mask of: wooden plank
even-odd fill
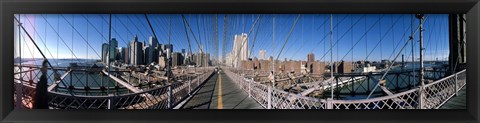
[[[379,86],[382,90],[390,96],[390,95],[394,95],[393,94],[392,92],[388,90],[389,89],[384,86]]]
[[[467,105],[466,107],[466,86],[465,86],[459,91],[457,96],[455,96],[446,102],[445,104],[440,107],[440,109],[466,109]]]
[[[71,74],[69,73],[73,70],[71,70],[67,71],[64,75],[61,76],[60,80],[56,81],[53,83],[48,87],[48,91],[52,91],[61,81],[62,80],[69,74]]]
[[[334,80],[332,79],[334,78],[330,78],[330,79],[323,81],[317,83],[319,84],[317,84],[313,87],[306,90],[300,93],[300,95],[305,96],[311,93],[316,90],[321,88],[320,85],[320,83],[326,83]],[[312,83],[316,83],[318,82],[314,82]],[[323,87],[325,87],[324,85]]]

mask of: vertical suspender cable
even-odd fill
[[[109,31],[108,46],[108,54],[107,52],[108,56],[107,61],[108,69],[107,76],[110,76],[111,65],[110,62],[110,56],[111,40],[111,25],[112,21],[111,20],[112,14],[109,14]],[[116,92],[115,95],[117,95],[118,90],[114,91]],[[109,79],[108,83],[109,85],[111,81]],[[116,88],[118,85],[118,83],[116,83]],[[109,88],[108,86],[107,88]]]
[[[333,63],[332,65],[333,61],[333,51],[330,51],[331,58],[330,61],[330,70],[332,82],[331,80],[330,82],[331,97],[333,100]],[[332,38],[333,33],[332,30],[333,16],[334,15],[330,14],[330,50],[332,47],[332,42],[333,36]]]
[[[416,66],[415,63],[415,54],[414,50],[415,52],[414,48],[415,42],[413,34],[414,34],[414,28],[413,30],[414,24],[414,20],[413,16],[414,16],[412,13],[411,18],[411,37],[410,37],[412,41],[412,65],[413,79],[414,87],[415,87],[417,83],[416,82],[416,77],[415,79],[416,74],[415,67]]]

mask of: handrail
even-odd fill
[[[425,87],[427,87],[431,86],[435,84],[439,84],[438,83],[446,80],[455,76],[456,75],[460,74],[466,71],[466,69],[463,70],[456,73],[443,78],[434,82],[426,84]]]
[[[230,70],[235,68],[222,68],[228,76],[235,80],[242,80],[234,83],[245,85],[249,85],[248,90],[241,88],[245,91],[250,94],[252,90],[263,90],[262,93],[269,93],[265,95],[272,95],[278,93],[289,97],[280,98],[283,102],[292,104],[300,101],[294,101],[300,99],[311,101],[320,105],[320,109],[335,109],[339,107],[343,106],[347,108],[350,106],[354,106],[354,108],[377,108],[382,107],[391,108],[408,109],[413,108],[438,108],[454,95],[447,92],[447,96],[430,95],[426,92],[421,93],[420,88],[416,88],[402,92],[386,96],[372,98],[368,99],[348,100],[339,100],[329,99],[329,100],[313,98],[296,94],[294,94],[278,89],[269,87],[269,86],[250,80],[246,81],[241,76],[230,71]],[[457,76],[466,72],[466,69],[456,73],[435,81],[422,87],[428,90],[428,89],[439,84],[448,84],[446,88],[440,88],[447,91],[450,88],[455,87],[455,94],[460,90],[458,86],[463,87],[466,82],[462,83],[458,83]],[[267,96],[260,94],[254,94],[253,97],[256,101],[266,108],[268,104],[263,104],[269,101],[274,102],[279,102],[279,100],[273,100],[277,98],[273,98],[272,100],[264,99],[269,96]],[[441,102],[430,102],[424,107],[418,107],[420,102],[420,97],[423,100],[427,100],[430,98],[436,98],[445,99]],[[395,103],[400,106],[386,106],[382,103]],[[272,108],[279,108],[272,102]],[[266,92],[265,88],[271,89],[271,92]],[[448,82],[454,80],[454,85]],[[438,92],[438,87],[434,90]],[[419,96],[423,94],[429,96]],[[321,105],[326,104],[325,107]],[[456,85],[458,84],[464,84],[462,85]],[[255,87],[252,89],[249,87]],[[381,102],[382,104],[378,103]],[[430,106],[434,105],[433,107]]]
[[[164,86],[143,91],[119,95],[100,96],[96,95],[87,96],[87,95],[72,95],[59,92],[51,91],[48,92],[48,96],[49,104],[50,108],[59,109],[57,108],[63,109],[64,108],[71,109],[69,108],[78,109],[143,109],[168,109],[172,108],[187,97],[193,91],[190,87],[197,87],[206,81],[214,72],[212,68],[205,68],[206,72],[200,75],[194,79],[187,81],[179,82],[175,82],[169,85]],[[25,84],[17,83],[23,85]]]

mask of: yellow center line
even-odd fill
[[[219,75],[218,78],[218,83],[219,81],[218,86],[218,99],[217,104],[218,102],[217,108],[219,109],[223,109],[222,94],[222,90],[221,81],[222,83],[221,79],[221,75]]]

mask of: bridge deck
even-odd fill
[[[459,91],[457,96],[453,97],[449,100],[442,106],[441,105],[440,109],[466,109],[466,86],[465,86]]]
[[[263,107],[259,104],[252,98],[248,97],[248,94],[244,91],[239,88],[234,82],[223,73],[213,75],[200,89],[182,108],[187,109],[262,109]]]

